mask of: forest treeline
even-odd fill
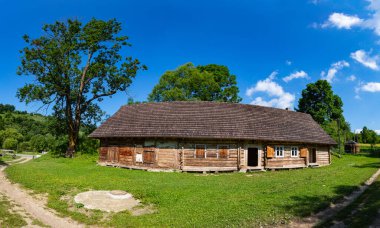
[[[60,131],[59,125],[63,125],[53,116],[46,116],[36,113],[30,113],[23,111],[16,110],[15,106],[8,104],[0,104],[0,148],[16,150],[19,152],[37,152],[48,151],[59,155],[63,154],[67,146],[67,137],[65,132]],[[79,150],[83,153],[97,153],[98,141],[90,139],[87,136],[96,126],[83,125],[81,129],[80,136]]]

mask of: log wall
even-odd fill
[[[329,148],[327,147],[317,147],[317,163],[322,166],[327,165],[331,164],[330,163],[330,155]]]
[[[138,138],[134,139],[102,139],[99,151],[99,162],[118,166],[136,168],[158,168],[184,170],[188,168],[195,171],[199,166],[199,170],[235,170],[247,168],[247,158],[248,148],[258,148],[259,156],[259,164],[258,168],[304,167],[308,165],[308,158],[300,157],[300,153],[297,157],[291,157],[291,146],[298,146],[298,150],[303,147],[308,147],[310,152],[312,148],[317,148],[317,164],[322,165],[326,165],[330,164],[330,156],[329,147],[288,144],[284,144],[284,157],[280,157],[266,158],[266,146],[269,145],[273,146],[282,144],[247,141],[209,140],[159,139],[147,139]],[[197,155],[197,148],[201,150]],[[225,154],[227,150],[227,157]]]

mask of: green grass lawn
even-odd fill
[[[225,226],[229,225],[244,226],[270,226],[276,224],[287,223],[291,218],[306,216],[313,212],[323,209],[331,202],[349,193],[371,176],[380,166],[380,159],[362,155],[344,155],[339,159],[334,157],[333,164],[327,167],[285,171],[250,173],[230,173],[214,175],[203,175],[187,173],[154,173],[150,172],[97,166],[95,157],[87,158],[81,157],[73,159],[43,157],[24,164],[11,166],[5,170],[10,179],[38,193],[49,193],[48,206],[55,209],[60,213],[87,224],[108,225],[121,227],[132,226]],[[118,189],[128,191],[144,203],[153,205],[157,209],[157,213],[141,216],[132,216],[127,212],[110,214],[106,216],[100,211],[90,212],[72,205],[72,196],[78,193],[89,189],[102,190],[109,190]]]
[[[4,155],[0,157],[0,161],[2,161],[6,162],[15,160],[20,158],[21,157],[17,156],[14,158],[10,155],[6,154],[8,155]]]

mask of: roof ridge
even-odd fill
[[[272,110],[280,111],[297,113],[309,115],[308,113],[299,112],[295,110],[285,109],[273,107],[264,106],[251,104],[241,103],[237,103],[221,101],[200,101],[194,100],[196,101],[190,100],[188,101],[172,101],[152,102],[146,102],[142,103],[128,104],[122,105],[122,107],[135,106],[147,105],[154,104],[175,104],[194,103],[200,103],[204,104],[208,103],[213,104],[219,104],[234,105],[238,105],[248,107],[256,107],[265,109]]]

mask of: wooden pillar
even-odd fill
[[[238,156],[237,157],[237,168],[239,171],[240,167],[241,153],[241,148],[239,144],[239,147],[237,149]]]

